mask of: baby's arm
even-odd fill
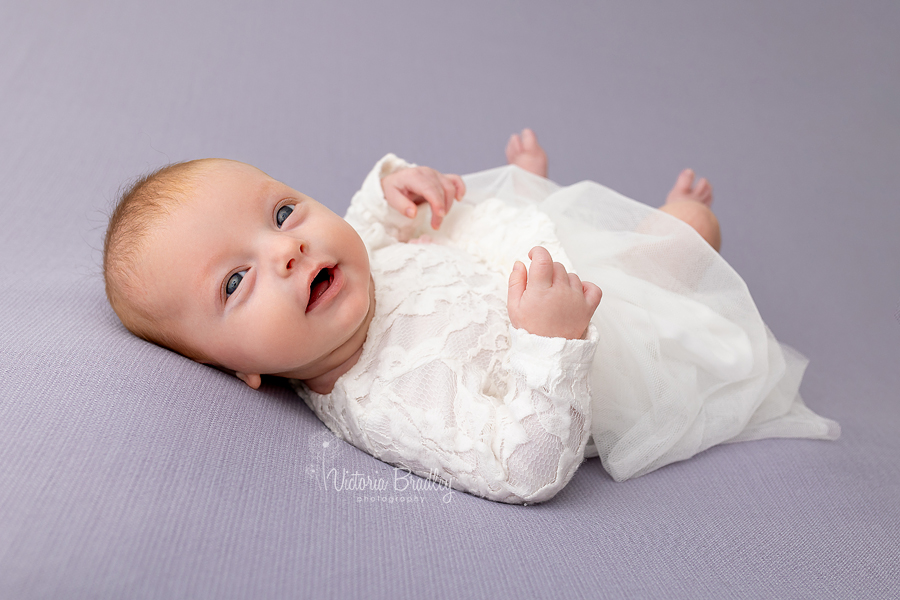
[[[562,337],[568,339],[580,339],[584,336],[593,314],[600,303],[602,292],[595,284],[581,281],[575,273],[567,273],[563,264],[553,261],[549,253],[543,247],[537,246],[528,253],[532,261],[529,275],[523,263],[517,261],[510,276],[507,307],[511,323],[515,327],[543,337]]]
[[[491,380],[478,383],[478,367],[469,368],[438,357],[431,360],[419,359],[420,365],[373,381],[363,409],[334,409],[331,414],[316,413],[341,437],[389,463],[425,477],[437,477],[457,489],[497,501],[512,503],[548,501],[567,484],[584,459],[584,450],[590,431],[590,366],[598,339],[594,327],[585,340],[540,337],[521,330],[511,330],[509,359],[504,370],[495,371]]]

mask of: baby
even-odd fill
[[[307,403],[335,434],[385,461],[483,497],[506,502],[537,502],[551,498],[568,482],[585,456],[600,456],[606,469],[618,480],[640,475],[722,442],[781,436],[835,438],[838,426],[806,409],[797,392],[806,360],[776,342],[762,322],[742,281],[717,253],[721,241],[709,183],[685,169],[658,212],[589,182],[561,189],[547,179],[547,158],[531,130],[511,137],[506,152],[511,166],[461,178],[385,156],[371,171],[343,220],[323,205],[247,164],[211,158],[168,166],[139,180],[123,195],[111,218],[103,251],[107,296],[125,326],[138,336],[235,375],[252,388],[259,388],[262,374],[289,378]],[[572,271],[603,284],[607,294]]]

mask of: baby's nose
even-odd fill
[[[305,244],[295,240],[288,243],[282,243],[274,253],[274,259],[276,267],[282,275],[286,276],[295,271],[301,258],[306,250]]]

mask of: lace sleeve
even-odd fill
[[[419,210],[415,218],[410,219],[387,205],[381,185],[381,179],[388,175],[402,169],[416,166],[392,154],[388,154],[377,162],[365,179],[361,188],[353,197],[345,219],[360,235],[369,250],[373,251],[393,243],[408,241],[417,230],[421,229],[426,221],[428,211]]]
[[[527,440],[497,457],[505,476],[501,490],[506,502],[540,502],[550,499],[567,484],[583,460],[585,446],[590,433],[591,420],[590,399],[590,366],[597,343],[597,330],[591,325],[587,340],[571,340],[541,337],[511,327],[511,349],[509,366],[513,385],[503,400],[515,422],[527,433]]]
[[[550,499],[567,484],[582,461],[584,448],[590,431],[590,399],[589,370],[597,339],[594,328],[588,341],[540,337],[510,327],[511,345],[500,386],[493,382],[479,389],[466,381],[466,370],[452,372],[445,361],[430,361],[396,381],[389,393],[405,395],[409,389],[420,389],[414,400],[382,403],[367,414],[366,431],[370,448],[377,457],[425,477],[439,478],[453,487],[480,496],[507,503],[540,502]],[[441,401],[436,395],[442,394],[451,396]],[[438,413],[433,408],[448,407]]]
[[[549,500],[568,483],[583,459],[591,424],[589,370],[598,338],[595,327],[590,327],[588,340],[571,340],[539,337],[510,327],[510,349],[503,364],[488,381],[471,381],[469,370],[453,368],[446,360],[430,358],[401,374],[375,378],[362,405],[346,404],[339,397],[314,395],[310,405],[336,435],[390,464],[478,496],[507,503],[529,503]],[[385,361],[397,362],[399,358],[386,351]]]

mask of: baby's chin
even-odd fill
[[[341,337],[328,352],[314,362],[296,368],[285,370],[270,373],[278,377],[307,381],[324,380],[330,383],[325,387],[330,387],[336,378],[348,370],[357,362],[367,337],[368,330],[375,313],[375,287],[374,280],[369,272],[369,283],[364,297],[359,299],[360,303],[359,311],[350,311],[360,316],[347,324],[348,335]]]

